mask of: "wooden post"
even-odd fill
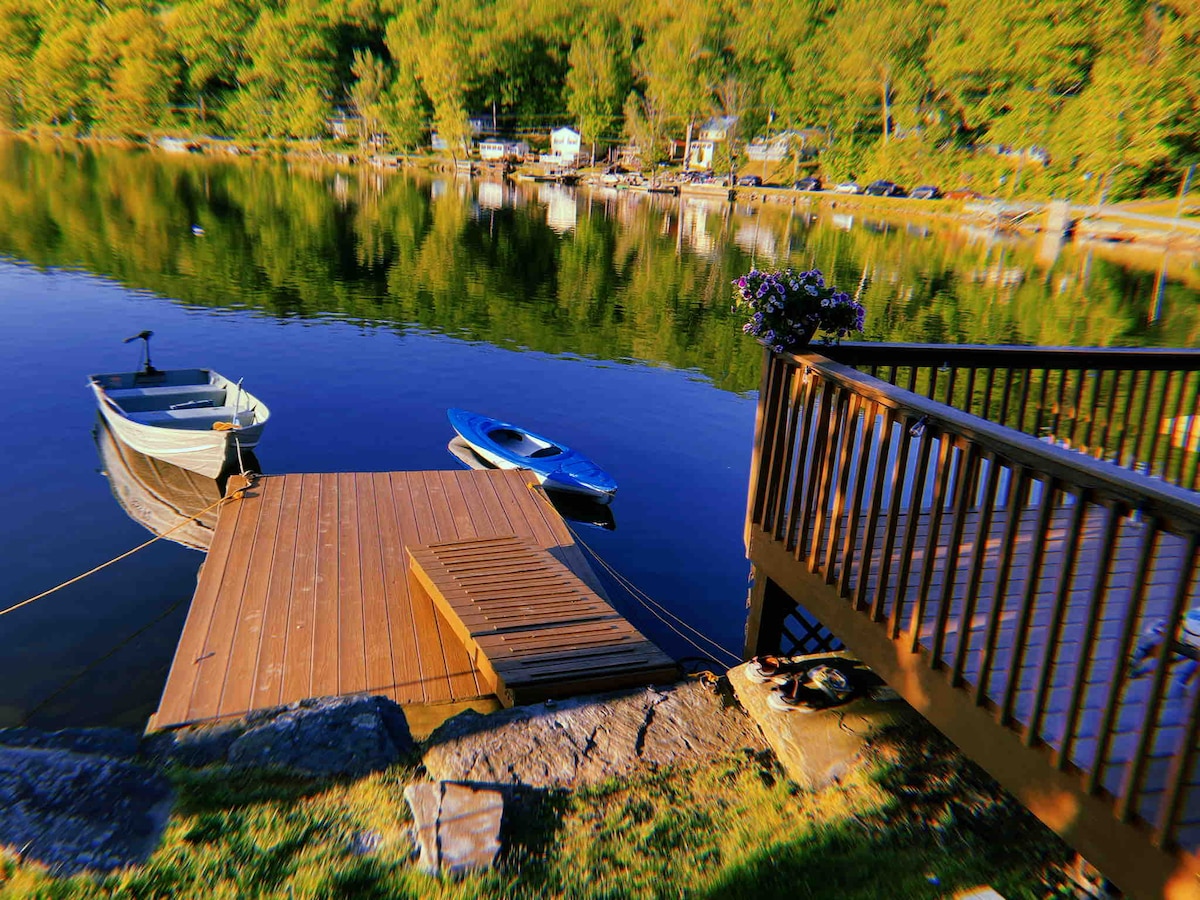
[[[744,653],[746,658],[768,653],[779,653],[784,619],[797,608],[797,603],[783,590],[756,567],[751,567],[752,584],[749,594]]]

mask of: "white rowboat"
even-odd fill
[[[238,449],[251,450],[257,445],[270,413],[265,403],[215,371],[204,369],[158,370],[148,365],[142,372],[91,375],[89,381],[103,416],[116,438],[137,451],[214,479],[230,461],[236,459]]]

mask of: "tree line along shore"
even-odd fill
[[[453,150],[470,142],[473,118],[486,117],[501,134],[545,134],[556,125],[573,125],[589,147],[638,146],[644,166],[660,162],[714,115],[734,123],[709,164],[719,172],[735,166],[745,142],[763,135],[803,134],[825,177],[973,186],[982,193],[1091,201],[1171,194],[1200,152],[1200,9],[1190,0],[1137,0],[1100,6],[1088,0],[777,0],[738,5],[726,0],[634,0],[445,0],[420,4],[403,0],[188,0],[176,1],[0,0],[0,124],[12,129],[46,126],[83,135],[140,137],[170,134],[210,134],[251,141],[328,138],[335,120],[351,120],[358,140],[378,139],[392,152],[425,147],[433,132]]]

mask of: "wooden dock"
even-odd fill
[[[599,597],[604,592],[564,522],[525,472],[489,470],[280,475],[260,478],[242,500],[224,505],[157,712],[150,719],[149,730],[224,719],[313,697],[366,693],[383,696],[407,706],[462,703],[491,697],[494,690],[448,622],[409,575],[408,550],[438,543],[514,536],[551,555]]]

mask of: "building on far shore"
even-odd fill
[[[757,136],[744,148],[748,160],[759,162],[779,162],[789,157],[793,151],[798,153],[800,159],[809,159],[817,156],[821,147],[826,143],[827,137],[825,130],[820,128],[789,130],[769,136]]]
[[[511,161],[518,162],[524,159],[530,150],[525,142],[497,138],[479,141],[478,148],[480,159],[486,161]]]
[[[703,124],[698,131],[696,139],[692,141],[686,163],[689,169],[711,170],[716,149],[721,144],[728,140],[738,120],[738,116],[715,116]]]
[[[578,162],[581,150],[581,134],[570,127],[563,127],[550,131],[550,153],[540,154],[539,162],[555,165],[575,166]]]

